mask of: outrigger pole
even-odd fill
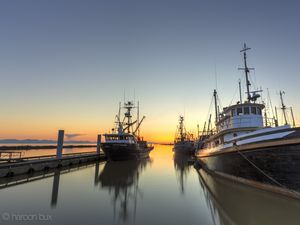
[[[139,130],[140,126],[145,118],[146,118],[144,115],[140,122],[138,122],[138,124],[134,132],[133,133],[134,135],[137,131],[138,133],[138,137],[139,135]]]

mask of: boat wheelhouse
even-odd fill
[[[122,133],[121,134],[117,133],[115,134],[104,134],[106,144],[107,143],[115,143],[132,144],[136,144],[137,142],[137,141],[134,135],[130,134]]]
[[[226,108],[225,107],[223,112],[218,119],[216,123],[216,132],[218,133],[219,139],[215,142],[214,146],[219,144],[223,144],[235,137],[246,134],[255,130],[263,128],[264,124],[264,119],[262,114],[262,110],[266,107],[262,104],[252,103],[245,103],[241,104],[237,104]]]

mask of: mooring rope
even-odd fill
[[[254,167],[264,175],[272,181],[281,187],[288,190],[289,191],[297,195],[299,195],[299,192],[296,191],[289,188],[282,184],[272,177],[267,174],[250,160],[241,152],[239,151],[237,146],[235,146],[238,153],[246,160]]]
[[[257,166],[250,160],[241,152],[236,148],[237,152],[246,160],[254,167],[264,175],[272,181],[278,185],[284,188],[289,189],[284,185],[282,184],[272,177],[267,174],[261,169]]]

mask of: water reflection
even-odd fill
[[[60,174],[60,170],[58,169],[54,172],[53,181],[52,192],[51,203],[51,207],[54,208],[55,208],[57,204],[59,188]]]
[[[185,188],[187,177],[191,169],[194,169],[191,167],[191,163],[192,157],[187,155],[181,154],[174,154],[173,158],[174,162],[174,167],[176,172],[176,176],[179,183],[181,194],[184,194],[185,192]]]
[[[144,159],[142,160],[118,161],[119,162],[110,161],[106,163],[99,177],[102,189],[107,189],[112,198],[112,204],[114,215],[114,220],[119,219],[126,223],[131,220],[135,221],[137,208],[138,200],[143,198],[143,193],[141,189],[139,189],[139,179],[140,175],[146,168],[151,161],[150,159]]]
[[[215,224],[229,225],[230,224],[241,224],[246,225],[251,224],[260,225],[273,224],[271,225],[294,224],[299,224],[300,218],[300,201],[286,197],[250,187],[221,178],[211,176],[201,169],[198,174],[201,187],[202,187],[205,197],[207,206],[210,210],[212,218]]]
[[[299,224],[300,218],[300,201],[294,200],[235,183],[230,181],[210,176],[202,170],[198,171],[194,169],[190,158],[182,156],[173,155],[171,146],[157,146],[151,154],[153,162],[148,160],[119,162],[102,162],[64,168],[43,173],[0,179],[0,220],[0,224],[70,224],[74,225],[91,224],[141,224],[145,225],[162,224],[180,225],[185,224],[248,225]],[[18,221],[2,221],[1,214],[6,212],[13,214],[38,214],[51,215],[53,219],[50,223],[38,221],[26,221],[22,223]]]

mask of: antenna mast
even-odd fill
[[[244,70],[246,78],[247,95],[248,102],[250,102],[252,99],[250,91],[250,88],[251,84],[249,80],[249,74],[250,70],[253,70],[253,68],[248,68],[247,63],[247,56],[246,51],[250,50],[252,48],[247,47],[245,43],[244,42],[244,46],[242,50],[239,51],[242,52],[243,52],[244,60],[244,68],[239,68],[239,70]]]

